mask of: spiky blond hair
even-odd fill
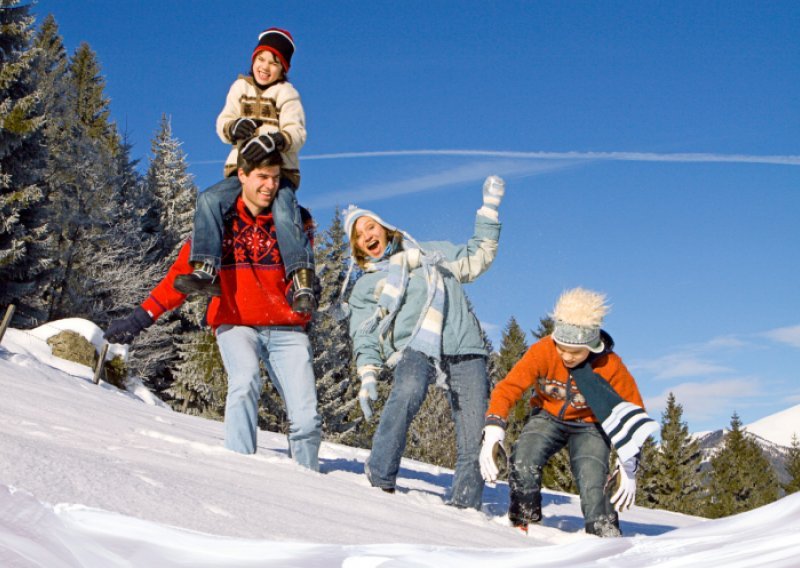
[[[606,295],[601,293],[577,287],[563,292],[559,298],[552,313],[552,319],[577,326],[597,328],[602,327],[603,319],[610,310],[610,306],[606,303]]]

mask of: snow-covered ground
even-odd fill
[[[32,332],[9,329],[0,346],[0,567],[168,567],[339,566],[350,568],[405,566],[513,567],[532,566],[727,566],[800,567],[800,493],[753,512],[715,521],[635,507],[622,515],[623,539],[600,539],[584,533],[578,498],[554,492],[545,493],[545,522],[525,536],[509,526],[505,517],[508,493],[505,483],[486,489],[484,512],[457,510],[444,505],[443,498],[452,477],[452,471],[408,460],[403,462],[398,494],[388,495],[369,486],[362,473],[367,451],[323,443],[320,474],[298,468],[288,457],[285,437],[261,431],[257,455],[243,456],[222,449],[223,424],[170,411],[141,388],[126,393],[104,383],[93,385],[91,369],[53,357],[44,339],[59,328],[71,327],[99,345],[99,329],[82,320],[64,320]]]

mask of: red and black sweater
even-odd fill
[[[272,215],[270,210],[254,218],[240,197],[235,204],[235,213],[225,222],[220,273],[221,296],[212,298],[205,317],[212,329],[224,324],[254,326],[307,326],[311,316],[293,312],[286,298],[286,292],[289,286],[278,246]],[[141,305],[155,320],[162,314],[181,305],[186,297],[172,287],[176,276],[193,272],[189,260],[191,242],[187,241],[181,249],[177,259],[164,278],[152,291],[149,296]],[[301,208],[303,222],[310,241],[313,237],[313,221],[307,210]]]

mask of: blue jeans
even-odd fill
[[[199,194],[197,199],[192,238],[191,262],[209,262],[219,271],[225,218],[241,192],[241,184],[237,176],[231,176],[212,186]],[[313,251],[307,235],[304,230],[300,212],[295,195],[296,188],[285,178],[281,178],[280,188],[271,206],[278,244],[287,276],[301,268],[314,269]]]
[[[488,381],[485,356],[471,356],[443,357],[442,366],[448,377],[448,395],[455,425],[457,457],[453,482],[448,504],[458,507],[480,509],[484,485],[478,460],[483,426],[488,396]],[[426,355],[408,348],[396,366],[393,374],[394,382],[390,395],[382,412],[379,424],[372,442],[372,450],[365,467],[369,481],[374,486],[384,488],[394,488],[406,442],[407,431],[426,397],[430,379],[433,375],[433,365]]]
[[[228,378],[228,387],[225,412],[225,447],[233,451],[246,454],[255,453],[257,444],[258,410],[262,387],[262,378],[258,362],[264,362],[271,380],[285,403],[290,424],[288,437],[290,454],[297,463],[315,471],[319,471],[318,454],[321,437],[321,418],[318,413],[315,380],[312,365],[312,353],[308,335],[299,329],[259,326],[258,327],[223,325],[217,329],[216,337]]]
[[[579,491],[582,511],[588,532],[597,535],[599,531],[604,532],[603,536],[618,536],[618,517],[611,504],[605,486],[609,472],[610,443],[597,424],[589,423],[561,421],[543,410],[531,417],[522,430],[512,453],[509,479],[510,493],[509,518],[515,525],[541,521],[541,480],[543,467],[552,456],[564,447],[568,447],[571,469]],[[607,534],[616,530],[617,535]]]

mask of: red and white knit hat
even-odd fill
[[[285,73],[289,70],[292,56],[295,50],[294,40],[288,31],[277,28],[270,28],[260,33],[258,43],[252,54],[251,61],[255,59],[256,55],[260,52],[265,51],[269,51],[276,55],[283,67]]]

